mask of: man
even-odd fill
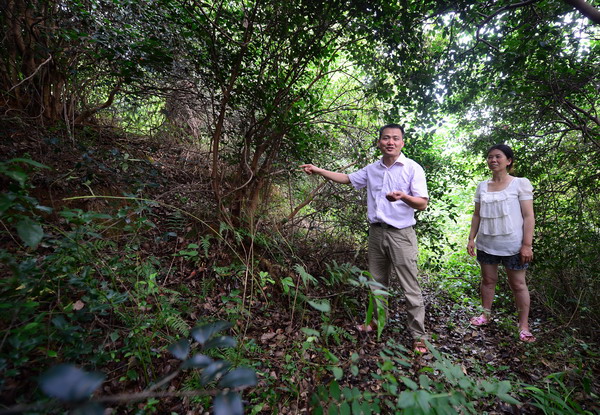
[[[369,271],[376,281],[387,286],[391,275],[395,275],[399,280],[407,301],[408,327],[414,339],[414,350],[423,353],[427,351],[423,341],[427,336],[424,325],[425,309],[420,286],[417,279],[417,242],[413,226],[416,222],[414,215],[414,210],[425,210],[428,204],[428,192],[423,168],[413,160],[407,158],[401,151],[404,146],[404,128],[397,124],[389,124],[382,127],[379,132],[378,147],[384,156],[380,160],[350,174],[329,171],[309,164],[299,166],[308,174],[318,174],[337,183],[352,184],[356,189],[367,188],[368,219],[370,223],[368,251]],[[377,327],[373,321],[370,325],[361,325],[356,328],[367,333]]]

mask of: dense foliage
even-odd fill
[[[11,390],[10,403],[43,398],[37,390],[22,398],[9,387],[38,374],[52,359],[75,362],[90,372],[63,365],[59,373],[97,385],[92,371],[108,366],[119,375],[103,392],[117,393],[137,382],[150,383],[174,364],[163,352],[201,321],[195,308],[207,311],[205,318],[239,322],[231,330],[242,338],[257,317],[285,315],[294,331],[273,333],[274,338],[296,335],[281,367],[308,373],[327,387],[313,388],[312,408],[357,412],[408,409],[420,414],[460,407],[472,412],[493,408],[496,398],[518,406],[507,382],[472,379],[441,354],[420,374],[404,372],[405,351],[394,345],[382,355],[377,379],[383,391],[377,395],[342,382],[344,372],[359,378],[358,358],[351,353],[342,361],[330,348],[357,341],[339,320],[364,313],[362,304],[375,301],[365,295],[365,195],[348,188],[301,176],[296,166],[307,161],[331,170],[354,171],[379,157],[373,145],[379,125],[395,121],[406,125],[406,154],[425,167],[431,199],[429,210],[418,214],[422,270],[453,303],[471,307],[477,281],[463,248],[473,184],[487,174],[482,156],[489,145],[504,141],[515,149],[517,173],[534,183],[536,216],[535,263],[529,275],[537,303],[575,338],[598,339],[600,272],[600,163],[600,16],[598,0],[450,1],[335,0],[261,1],[0,0],[0,119],[3,157],[0,161],[1,269],[8,276],[0,281],[2,320],[0,368],[6,375],[1,387]],[[587,413],[576,401],[562,398],[583,384],[582,402],[595,395],[585,366],[576,371],[548,377],[546,385],[521,385],[540,408],[558,405],[566,413]],[[309,398],[292,375],[281,380],[287,391],[276,390],[277,378],[260,385],[270,392],[251,398],[257,414],[265,404],[275,408],[280,393],[309,405]],[[215,351],[216,361],[251,364],[261,375],[273,369],[267,362],[253,365],[250,358],[264,355],[254,339],[230,352]],[[207,406],[205,379],[197,372],[180,383],[171,397],[190,396]],[[241,408],[239,395],[219,395],[220,407]],[[158,402],[149,400],[141,411],[155,412]],[[275,303],[287,312],[272,312]]]

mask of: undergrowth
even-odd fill
[[[250,232],[221,224],[208,234],[196,233],[193,239],[182,238],[189,225],[181,209],[161,218],[153,201],[125,197],[126,202],[102,212],[67,207],[55,213],[30,196],[26,168],[44,168],[38,163],[21,159],[0,163],[0,170],[11,183],[0,199],[1,223],[7,232],[2,238],[0,261],[5,278],[0,279],[1,302],[0,381],[4,406],[49,402],[35,380],[48,369],[66,361],[80,368],[64,367],[55,374],[90,380],[89,395],[96,391],[97,370],[108,374],[101,391],[104,396],[159,382],[167,371],[185,363],[204,370],[217,361],[212,380],[226,376],[226,370],[245,365],[257,373],[260,382],[247,393],[247,413],[277,413],[280,408],[342,414],[381,413],[429,414],[482,413],[508,407],[551,414],[592,414],[595,409],[589,403],[599,396],[592,375],[598,358],[592,347],[571,356],[571,370],[548,374],[537,382],[526,384],[503,368],[475,365],[468,371],[456,357],[429,344],[428,360],[415,356],[389,335],[378,331],[374,357],[355,352],[366,345],[347,324],[354,319],[370,319],[388,293],[372,284],[367,273],[353,264],[327,261],[314,276],[281,233]],[[431,275],[426,285],[438,299],[429,312],[447,316],[447,330],[459,329],[462,311],[477,309],[478,269],[459,255],[451,257],[442,273]],[[231,329],[243,339],[237,347],[214,348],[204,358],[189,356],[191,343],[185,339],[198,334],[197,323],[205,319],[238,322]],[[206,395],[190,393],[208,385],[206,371],[190,371],[181,377],[178,397],[186,397],[188,404],[207,409],[211,401]],[[176,413],[170,401],[156,396],[146,397],[143,405],[119,402],[126,413]],[[524,361],[532,366],[566,346],[558,343],[526,350]],[[498,307],[503,320],[510,324],[510,314],[501,310],[512,305],[512,299],[499,296]],[[242,400],[227,394],[219,402],[238,407]],[[148,248],[157,245],[174,247],[161,251]],[[228,339],[215,346],[234,346]],[[244,384],[250,384],[248,372],[243,373]],[[573,349],[582,349],[586,343],[578,342]],[[171,355],[183,362],[175,364]]]

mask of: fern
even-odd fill
[[[310,274],[306,272],[306,271],[302,265],[298,264],[294,265],[294,269],[300,276],[302,280],[305,287],[307,287],[309,283],[314,284],[312,285],[317,285],[318,283],[317,279]]]
[[[354,340],[353,336],[347,330],[342,327],[326,323],[322,327],[322,332],[324,335],[327,344],[329,337],[332,337],[337,345],[341,345],[341,339],[342,337],[350,341]]]
[[[203,249],[205,257],[208,257],[208,254],[211,246],[211,242],[212,236],[210,235],[206,235],[202,237],[201,237],[199,242],[202,249]]]
[[[165,321],[165,325],[179,334],[185,337],[189,336],[189,331],[190,333],[191,328],[189,324],[183,320],[181,316],[177,314],[173,314],[166,317]]]
[[[187,227],[188,221],[184,218],[180,212],[176,211],[175,212],[168,214],[165,222],[168,230],[172,232],[179,233],[183,231]]]

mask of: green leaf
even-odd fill
[[[352,403],[352,414],[355,415],[360,415],[364,414],[364,410],[359,401],[358,400],[354,400]]]
[[[510,404],[516,405],[520,405],[521,403],[513,397],[505,393],[498,393],[497,395],[499,399],[500,399]]]
[[[300,329],[301,331],[309,336],[313,336],[318,337],[320,336],[320,332],[310,328],[304,327]]]
[[[42,239],[44,235],[43,229],[39,223],[35,222],[28,217],[24,217],[18,222],[16,226],[18,235],[25,243],[25,244],[33,249],[35,249]]]
[[[222,376],[228,371],[231,365],[229,362],[221,360],[215,361],[205,368],[202,373],[200,379],[201,384],[205,385]]]
[[[180,360],[184,360],[187,358],[190,348],[190,342],[186,339],[182,339],[177,342],[168,346],[167,350],[173,354],[176,358]]]
[[[190,358],[184,361],[182,365],[182,369],[195,368],[204,368],[210,365],[214,361],[210,357],[200,354],[195,354]]]
[[[310,274],[306,272],[306,271],[302,265],[298,264],[297,263],[294,267],[295,271],[300,275],[304,285],[307,286],[311,282],[314,286],[318,283],[317,279]]]
[[[27,175],[25,172],[18,170],[9,170],[4,172],[6,176],[18,182],[20,186],[24,186],[27,180]]]
[[[330,309],[330,304],[328,300],[317,301],[309,300],[308,303],[314,308],[319,311],[324,312],[330,312],[331,308]]]
[[[352,400],[353,397],[352,390],[347,387],[344,387],[341,391],[344,397],[344,399],[348,400]]]
[[[329,389],[329,393],[332,398],[336,400],[339,400],[341,396],[341,391],[338,382],[334,380],[334,381],[331,382]]]
[[[36,205],[35,208],[36,209],[44,213],[49,214],[53,212],[53,209],[50,207],[40,205]],[[1,213],[1,209],[0,211]]]
[[[3,215],[5,211],[6,211],[13,205],[14,197],[10,197],[10,196],[4,193],[3,193],[1,194],[0,195],[0,215]]]
[[[241,397],[238,393],[232,392],[224,392],[216,395],[213,402],[214,415],[243,415],[243,405]]]
[[[332,368],[332,372],[336,380],[340,380],[343,376],[343,371],[339,366],[338,368],[337,366]]]
[[[20,162],[28,164],[35,167],[48,169],[51,168],[43,164],[33,160],[25,158],[14,158],[9,160],[8,160],[4,163],[13,163]]]
[[[400,376],[400,378],[407,387],[413,390],[417,390],[418,388],[418,387],[417,383],[410,379],[404,376]]]
[[[422,375],[420,375],[419,378],[419,384],[421,389],[429,389],[431,384],[431,380],[428,376]]]
[[[416,393],[416,400],[419,406],[422,410],[425,413],[429,412],[430,406],[429,402],[431,401],[432,396],[429,392],[422,390],[418,390]]]
[[[257,384],[257,379],[255,371],[249,368],[240,367],[233,370],[226,374],[220,381],[219,386],[223,388],[238,388],[254,386]]]
[[[65,402],[80,402],[89,398],[92,394],[104,381],[105,375],[97,372],[89,373],[73,365],[67,364],[61,364],[50,369],[41,376],[39,381],[40,387],[45,394],[49,396]]]
[[[223,348],[234,347],[237,345],[237,341],[233,337],[229,336],[220,336],[211,339],[207,341],[204,345],[204,349],[219,348]]]
[[[202,345],[214,335],[219,332],[226,329],[232,327],[231,323],[224,321],[217,321],[217,322],[205,324],[200,326],[195,327],[191,332],[191,336],[199,343]]]
[[[414,392],[411,392],[406,390],[401,393],[397,403],[398,407],[403,408],[408,408],[412,407],[415,403],[415,397]]]
[[[368,325],[372,322],[373,315],[374,311],[374,300],[372,295],[369,295],[369,301],[366,313],[366,319],[365,324]]]

